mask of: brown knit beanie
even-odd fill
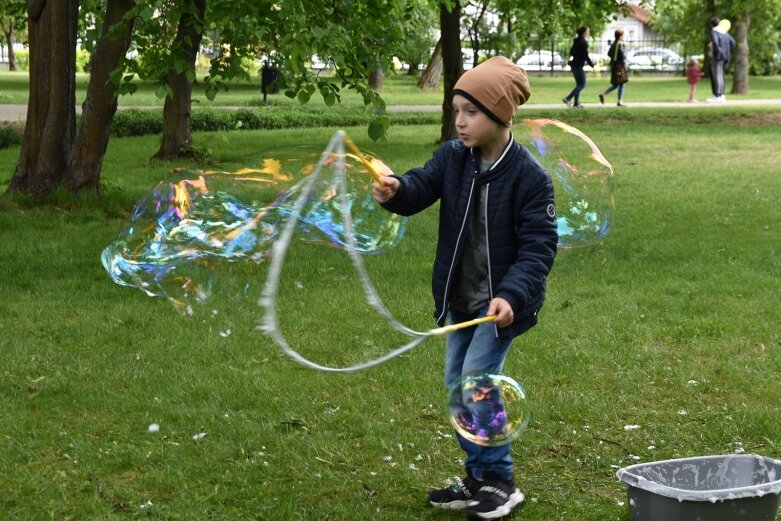
[[[518,106],[523,104],[529,99],[531,92],[526,72],[504,56],[496,56],[489,59],[463,74],[457,82],[453,90],[454,95],[459,94],[466,98],[496,122],[502,125],[510,126],[513,116]]]

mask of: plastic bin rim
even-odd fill
[[[760,484],[733,488],[706,490],[690,490],[673,487],[650,480],[632,473],[633,469],[672,462],[680,463],[696,460],[705,460],[725,458],[734,459],[760,459],[769,464],[781,467],[781,461],[771,458],[755,454],[728,454],[724,455],[712,455],[670,459],[637,464],[619,469],[616,474],[616,478],[628,485],[660,495],[683,501],[719,501],[727,499],[736,499],[761,495],[781,493],[781,479]],[[760,491],[764,492],[761,494],[755,494]]]

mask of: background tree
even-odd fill
[[[452,105],[453,96],[452,91],[456,83],[464,71],[462,58],[460,29],[461,9],[459,0],[451,0],[440,3],[440,25],[444,78],[444,96],[442,108],[442,122],[439,142],[443,142],[455,137],[455,120]]]
[[[39,197],[46,195],[63,182],[63,176],[71,155],[71,148],[75,134],[75,63],[78,14],[78,0],[47,1],[43,0],[27,0],[28,32],[30,49],[29,64],[30,84],[27,116],[19,160],[8,189],[9,192],[25,192]]]
[[[100,31],[97,42],[88,44],[93,51],[90,66],[90,78],[85,99],[82,105],[82,118],[72,148],[71,157],[64,176],[66,185],[73,191],[85,189],[97,192],[99,188],[101,167],[108,144],[111,124],[118,105],[117,99],[121,73],[120,65],[128,51],[133,27],[140,10],[133,0],[107,0],[104,15],[100,12],[100,2],[93,5],[96,25],[91,26]]]
[[[17,32],[23,29],[26,25],[26,21],[25,0],[0,0],[0,27],[5,37],[8,48],[8,57],[9,71],[17,71],[17,66],[14,47]]]
[[[419,89],[434,90],[438,86],[440,77],[442,74],[443,67],[442,50],[442,41],[440,37],[437,41],[425,68],[418,83]]]
[[[427,62],[437,41],[433,30],[437,27],[438,13],[426,0],[409,1],[405,9],[405,22],[403,26],[403,38],[399,45],[397,56],[400,60],[408,65],[408,74],[412,75],[418,72],[421,65]]]
[[[98,190],[102,159],[106,149],[111,120],[116,110],[115,95],[132,94],[136,89],[133,78],[159,80],[158,97],[166,98],[164,132],[159,157],[180,154],[192,141],[189,125],[192,86],[195,82],[194,59],[207,22],[206,0],[84,0],[80,19],[79,0],[30,0],[26,2],[30,39],[30,91],[27,120],[18,164],[7,191],[24,192],[43,198],[60,185],[75,190]],[[213,29],[229,41],[220,43],[220,53],[211,58],[210,73],[202,83],[210,100],[227,85],[226,80],[247,72],[242,59],[256,55],[259,48],[273,46],[290,74],[288,94],[305,104],[317,89],[329,106],[338,101],[341,87],[358,90],[375,116],[367,131],[374,140],[384,136],[390,123],[381,96],[365,84],[371,72],[387,69],[402,40],[405,2],[401,0],[366,0],[337,5],[327,0],[312,0],[306,11],[295,1],[210,0]],[[76,46],[79,39],[93,51],[91,79],[78,132],[75,123],[75,66]],[[313,54],[325,56],[335,67],[334,77],[321,77],[306,67]],[[138,58],[126,57],[130,46]]]
[[[165,85],[168,94],[165,99],[163,114],[163,132],[160,149],[154,156],[159,159],[172,159],[187,155],[192,155],[192,136],[190,122],[190,115],[192,103],[192,85],[195,80],[195,59],[199,50],[205,21],[206,0],[185,0],[180,6],[176,34],[170,52],[170,58],[173,62],[173,67],[167,70],[165,76]]]

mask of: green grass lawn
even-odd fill
[[[625,101],[686,101],[689,87],[684,76],[676,76],[645,74],[631,77],[625,93]],[[417,88],[417,77],[400,74],[387,76],[382,94],[388,105],[442,105],[442,81],[438,90],[425,92]],[[193,91],[194,107],[244,106],[258,106],[263,103],[259,77],[250,80],[237,80],[229,83],[230,89],[226,92],[220,92],[212,103],[205,97],[203,85],[196,85]],[[572,77],[565,74],[551,77],[548,73],[529,72],[532,94],[528,104],[557,103],[575,86]],[[0,72],[0,104],[26,104],[28,96],[28,76],[26,72]],[[751,76],[750,81],[750,92],[746,95],[729,95],[732,78],[726,78],[727,94],[732,99],[776,99],[781,91],[781,76],[765,77]],[[138,82],[139,88],[135,94],[122,96],[118,102],[123,106],[162,106],[164,102],[154,95],[157,85],[150,82]],[[585,91],[582,95],[585,102],[598,102],[597,93],[609,86],[609,74],[590,73]],[[297,105],[299,101],[288,98],[282,93],[267,96],[268,103],[273,106]],[[85,96],[89,76],[81,72],[77,77],[77,103],[81,103]],[[362,97],[346,89],[342,94],[342,104],[349,106],[363,106]],[[710,94],[709,80],[703,79],[698,88],[698,98],[704,101]],[[313,96],[308,105],[321,107],[325,106],[320,96]]]
[[[40,207],[21,199],[0,200],[0,501],[0,519],[118,519],[130,516],[159,519],[446,520],[461,516],[427,507],[424,492],[461,472],[457,443],[450,437],[442,384],[443,338],[428,340],[409,353],[372,370],[346,375],[319,373],[296,364],[254,327],[263,313],[252,301],[221,309],[215,322],[180,316],[168,302],[112,283],[100,265],[100,253],[126,226],[133,203],[178,165],[151,162],[159,137],[112,139],[105,159],[102,199],[60,197]],[[614,167],[616,210],[613,232],[597,246],[560,251],[549,280],[549,294],[537,327],[516,340],[504,371],[524,384],[532,403],[533,422],[513,447],[518,482],[528,502],[515,519],[578,521],[628,520],[625,490],[614,478],[617,468],[635,463],[697,455],[745,452],[781,458],[781,331],[780,245],[781,135],[777,112],[708,122],[707,108],[676,116],[638,110],[603,121],[593,117],[571,121],[595,140]],[[306,244],[295,246],[285,267],[280,320],[294,346],[329,362],[398,345],[400,340],[365,304],[347,259],[337,251]],[[406,237],[395,248],[364,261],[387,307],[411,328],[433,327],[429,280],[438,215],[434,207],[410,220]],[[214,169],[226,170],[260,166],[262,158],[303,156],[324,149],[333,129],[205,133],[196,137],[214,151]],[[428,159],[438,126],[396,127],[387,144],[370,144],[363,129],[348,129],[358,144],[376,153],[399,173]],[[19,154],[18,147],[0,151],[0,189],[4,190]],[[266,274],[262,265],[245,278],[254,289],[261,285]],[[231,336],[218,335],[227,323],[233,327]],[[160,424],[160,433],[147,432],[151,423]]]

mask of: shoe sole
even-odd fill
[[[524,503],[525,499],[524,494],[517,488],[514,493],[509,497],[508,501],[493,511],[487,512],[469,512],[469,516],[475,516],[481,519],[498,519],[506,516],[513,512],[517,508]]]
[[[448,510],[461,510],[466,509],[467,505],[467,500],[456,500],[445,503],[439,503],[431,501],[430,500],[430,504],[434,507],[443,509]]]

